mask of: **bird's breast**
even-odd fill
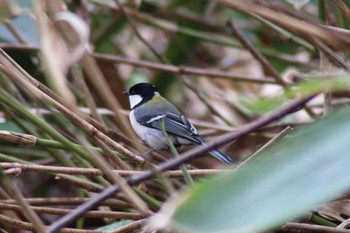
[[[168,145],[166,139],[163,134],[160,130],[147,127],[138,123],[136,119],[134,114],[134,110],[132,110],[129,115],[129,118],[132,126],[134,130],[140,139],[149,146],[154,149],[159,150],[167,149]]]

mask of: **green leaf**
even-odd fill
[[[346,111],[335,115],[305,128],[287,139],[283,140],[270,150],[265,151],[262,155],[238,169],[213,178],[194,187],[194,189],[188,191],[187,196],[174,200],[162,214],[170,217],[170,224],[180,232],[258,232],[276,227],[285,222],[295,219],[313,208],[317,204],[331,200],[350,189],[350,154],[349,150],[350,136],[350,112]]]
[[[113,222],[109,224],[102,227],[97,228],[96,230],[101,231],[110,231],[115,230],[132,222],[134,221],[128,220],[120,220],[122,221]]]
[[[11,11],[13,15],[27,14],[31,12],[32,6],[32,1],[28,0],[10,0],[12,1],[7,1],[10,7]]]
[[[289,3],[294,6],[295,9],[299,10],[304,6],[309,3],[310,0],[285,0]]]
[[[23,133],[23,130],[20,128],[18,126],[15,122],[10,120],[2,122],[0,118],[0,130],[5,130],[17,132]]]

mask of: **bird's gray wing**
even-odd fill
[[[144,115],[136,119],[139,123],[145,126],[157,129],[162,130],[162,121],[164,121],[165,130],[169,134],[175,135],[189,140],[197,144],[201,144],[204,140],[199,136],[197,131],[191,123],[181,114],[168,113],[163,115],[161,114],[154,114]]]

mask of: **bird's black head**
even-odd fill
[[[156,93],[154,92],[158,92],[154,85],[153,85],[149,83],[139,83],[129,88],[129,90],[126,94],[130,96],[131,95],[140,95],[141,97],[152,96]]]
[[[129,98],[131,109],[133,109],[138,106],[142,105],[142,104],[147,102],[147,101],[151,100],[154,95],[159,94],[155,86],[149,83],[138,83],[130,88],[129,91],[125,92],[125,94],[129,96]]]

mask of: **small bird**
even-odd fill
[[[143,141],[146,144],[152,148],[158,150],[168,149],[168,143],[162,131],[162,119],[164,122],[164,128],[175,147],[179,147],[183,145],[189,145],[196,144],[201,145],[206,143],[204,139],[200,136],[195,128],[178,110],[171,102],[161,96],[155,87],[155,86],[149,83],[138,83],[130,88],[125,94],[128,95],[131,109],[129,116],[130,121],[133,128],[136,133]],[[232,164],[232,158],[217,150],[212,150],[208,152],[214,157],[226,164]]]

